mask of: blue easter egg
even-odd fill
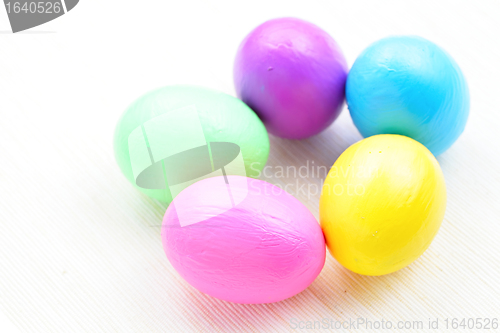
[[[469,92],[466,80],[459,67],[450,55],[437,45],[423,38],[412,36],[396,36],[382,39],[374,43],[362,52],[353,65],[348,75],[346,86],[346,98],[349,110],[355,125],[364,137],[380,134],[398,134],[408,136],[422,143],[436,156],[442,153],[452,145],[464,130],[469,112]]]

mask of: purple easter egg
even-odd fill
[[[271,134],[288,139],[303,139],[317,134],[329,126],[339,115],[344,101],[347,72],[347,64],[341,49],[332,37],[314,24],[295,18],[281,18],[268,21],[255,28],[243,41],[238,50],[234,66],[234,81],[238,96],[258,114]]]

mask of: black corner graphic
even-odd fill
[[[66,9],[68,13],[71,9],[72,9],[78,4],[79,0],[64,0],[66,4]]]
[[[72,9],[78,4],[79,0],[46,0],[42,1],[30,0],[4,0],[5,6],[12,30],[14,33],[32,28],[38,26],[55,19],[63,15]]]

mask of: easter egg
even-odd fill
[[[408,136],[422,143],[436,156],[448,149],[457,139],[464,130],[469,112],[469,93],[466,81],[459,67],[450,55],[437,45],[425,39],[414,36],[398,36],[385,38],[371,45],[357,58],[348,75],[346,86],[346,97],[349,110],[355,125],[364,137],[380,134],[398,134]]]
[[[308,209],[291,195],[279,188],[264,181],[238,176],[228,176],[204,179],[188,187],[175,198],[165,213],[162,228],[162,242],[167,258],[180,275],[193,287],[206,294],[226,301],[249,304],[277,302],[293,296],[307,288],[318,275],[324,265],[326,251],[324,239],[320,226]]]
[[[347,64],[341,49],[332,37],[314,24],[295,18],[281,18],[265,22],[248,34],[239,47],[234,66],[234,81],[238,97],[251,107],[263,121],[270,133],[283,138],[292,139],[303,139],[317,134],[326,128],[339,116],[344,100],[345,82],[347,74]]]
[[[114,138],[115,157],[122,172],[133,185],[148,196],[164,202],[170,203],[174,197],[190,184],[205,178],[226,175],[238,175],[252,177],[258,177],[266,162],[269,152],[269,140],[265,127],[255,113],[240,100],[223,93],[195,86],[169,86],[152,91],[137,99],[123,114],[116,127]]]
[[[446,202],[446,191],[444,178],[438,162],[429,150],[418,142],[408,137],[396,135],[377,135],[365,139],[349,147],[337,160],[330,171],[324,183],[320,201],[320,223],[324,232],[328,249],[338,262],[350,270],[365,275],[382,275],[396,271],[408,265],[418,258],[429,246],[437,233],[445,214]]]

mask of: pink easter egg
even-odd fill
[[[169,206],[163,219],[162,238],[164,250],[171,264],[186,281],[201,292],[226,301],[249,304],[277,302],[293,296],[307,288],[317,277],[324,265],[325,259],[325,240],[319,225],[309,210],[294,197],[278,187],[261,180],[237,176],[224,176],[205,179],[194,184],[182,191]]]

